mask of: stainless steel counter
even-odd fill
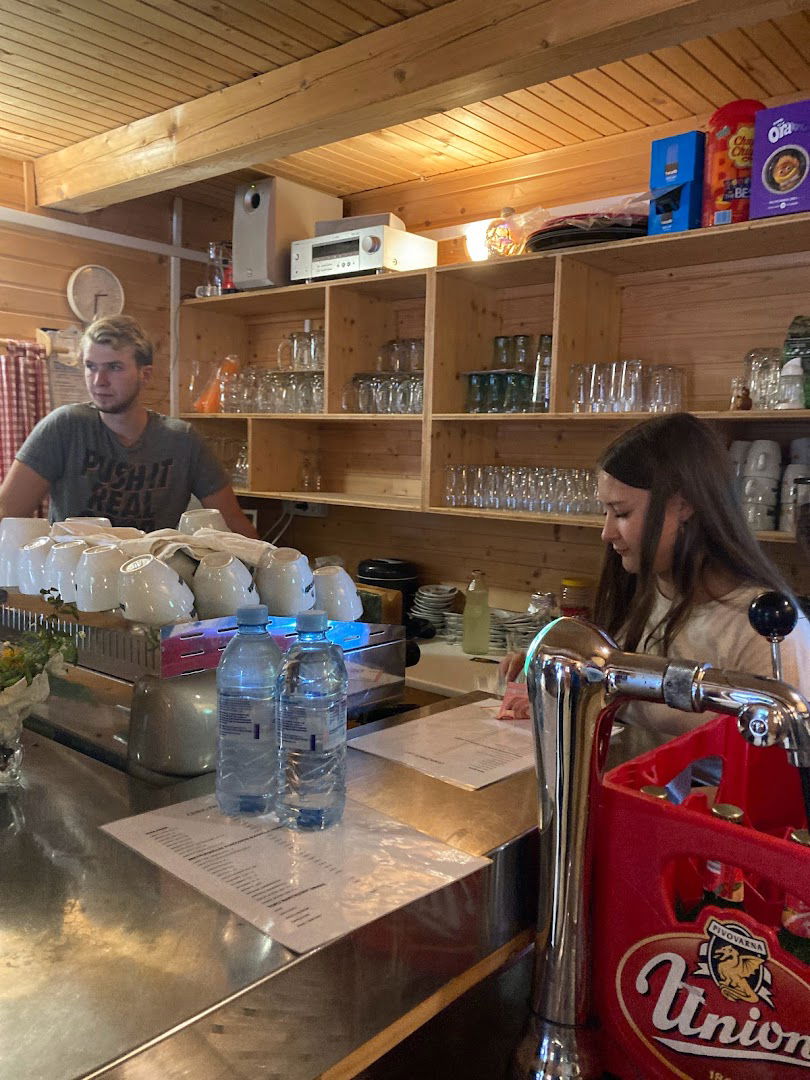
[[[462,791],[390,762],[349,750],[349,796],[472,854],[491,854],[493,865],[300,958],[217,904],[99,831],[104,823],[213,790],[211,775],[159,790],[42,736],[25,733],[24,788],[0,798],[0,1076],[4,1080],[56,1080],[103,1075],[121,1080],[266,1080],[309,1080],[335,1065],[447,983],[505,944],[533,922],[535,910],[536,814],[534,774],[527,772],[474,793]],[[447,707],[442,703],[385,723],[400,722]],[[481,695],[453,699],[454,706]]]

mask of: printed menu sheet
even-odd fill
[[[354,748],[402,763],[426,774],[468,790],[476,790],[518,772],[535,767],[534,743],[529,721],[499,720],[495,718],[501,703],[496,698],[483,700],[417,719],[352,739],[349,745]]]
[[[274,816],[243,819],[225,817],[218,811],[215,796],[206,796],[107,824],[103,830],[262,930],[294,952],[302,953],[343,935],[488,864],[490,860],[461,852],[359,803],[347,799],[343,822],[322,832],[298,832],[281,827]]]

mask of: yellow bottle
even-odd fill
[[[484,573],[476,569],[467,588],[463,620],[462,646],[464,653],[479,655],[487,655],[489,651],[490,625],[490,616],[487,586]]]

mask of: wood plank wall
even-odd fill
[[[168,258],[115,245],[92,242],[51,232],[0,224],[0,336],[33,339],[37,327],[64,327],[75,324],[75,317],[68,307],[65,290],[71,271],[83,263],[100,263],[109,267],[121,278],[126,298],[126,311],[140,321],[155,344],[155,364],[152,382],[144,398],[149,406],[160,411],[169,411],[168,341],[169,337],[169,271]],[[47,213],[53,217],[154,241],[171,242],[171,192],[84,215]],[[220,221],[220,212],[184,198],[184,240],[187,245],[203,251],[208,240],[230,235],[230,221]],[[27,190],[26,168],[22,162],[0,158],[0,205],[19,210],[34,211]],[[194,287],[205,279],[205,266],[184,261],[180,278],[183,295],[193,295]]]
[[[359,560],[370,557],[398,557],[416,562],[423,582],[449,582],[465,588],[474,568],[484,568],[489,576],[492,605],[522,610],[531,591],[559,591],[561,578],[565,575],[598,577],[603,548],[596,528],[443,516],[439,514],[401,512],[329,506],[326,518],[297,518],[279,543],[295,546],[312,558],[340,554],[350,572],[355,574]],[[764,549],[799,592],[810,593],[810,571],[795,545],[765,544]],[[267,526],[278,516],[278,502],[267,508]]]

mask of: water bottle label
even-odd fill
[[[282,707],[280,727],[280,744],[283,751],[306,751],[319,753],[332,750],[341,746],[346,741],[346,708],[344,703],[325,710],[306,709],[299,707]]]
[[[248,699],[242,697],[220,695],[218,702],[218,718],[219,734],[221,738],[260,741],[266,740],[274,735],[275,723],[275,712],[272,698],[262,700]]]

